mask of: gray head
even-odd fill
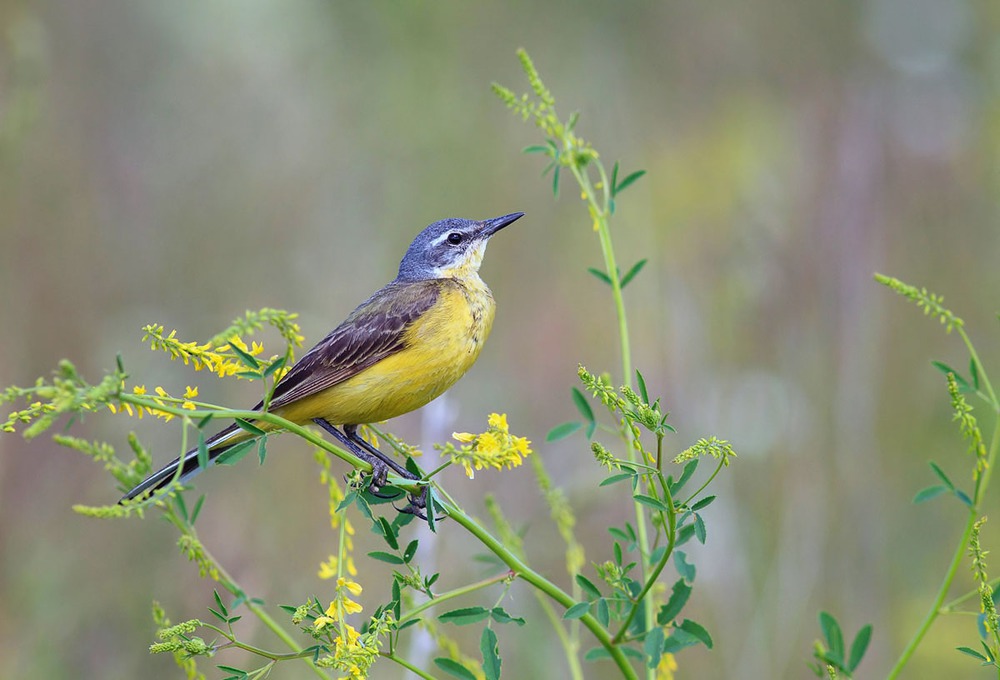
[[[420,232],[410,245],[400,264],[397,280],[412,281],[440,278],[462,278],[478,271],[489,238],[501,229],[522,217],[523,213],[518,212],[483,221],[451,218],[433,223]]]

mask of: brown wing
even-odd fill
[[[272,410],[319,392],[350,378],[388,356],[404,348],[404,333],[407,328],[436,302],[438,294],[438,282],[434,280],[416,282],[398,283],[394,281],[379,290],[357,308],[336,328],[300,359],[275,387],[270,404]]]

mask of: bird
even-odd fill
[[[323,339],[303,355],[274,386],[267,411],[300,425],[316,423],[343,446],[373,467],[370,488],[374,493],[385,484],[389,468],[408,480],[418,477],[357,435],[359,425],[384,421],[420,408],[440,395],[464,375],[477,359],[494,323],[495,303],[492,293],[478,273],[489,239],[524,215],[521,211],[482,221],[454,218],[437,221],[424,228],[414,239],[401,260],[396,277],[365,300]],[[177,482],[183,483],[202,470],[196,447],[150,475],[126,493],[119,503],[148,499],[153,493]],[[234,423],[205,441],[209,466],[230,448],[256,435]],[[421,516],[425,492],[418,496],[410,495],[405,511]],[[253,410],[263,410],[263,400]]]

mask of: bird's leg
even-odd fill
[[[351,438],[324,419],[316,417],[313,421],[333,436],[340,444],[344,446],[353,454],[362,460],[370,464],[372,468],[372,480],[369,490],[375,492],[386,484],[389,466],[383,456],[374,456],[369,452],[357,445]]]
[[[390,467],[401,476],[407,479],[419,479],[416,475],[398,464],[395,460],[388,457],[357,434],[357,425],[344,425],[344,432],[349,439],[358,446],[364,449],[371,455],[376,457]],[[419,518],[426,520],[426,516],[421,512],[426,506],[427,490],[425,486],[419,495],[408,494],[408,505],[398,511],[408,514],[413,514]]]

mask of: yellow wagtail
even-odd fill
[[[397,277],[356,308],[339,326],[299,359],[275,386],[268,410],[297,424],[317,423],[356,456],[372,465],[372,488],[376,489],[385,483],[389,467],[409,480],[415,476],[357,435],[357,426],[389,419],[424,406],[461,378],[476,360],[491,329],[496,307],[492,294],[478,273],[489,238],[524,214],[519,212],[487,220],[447,219],[430,224],[413,240],[400,264]],[[183,482],[201,470],[197,447],[146,478],[123,497],[123,502],[153,492],[176,481]],[[210,464],[231,447],[254,436],[234,423],[206,441]],[[407,511],[419,514],[423,499],[411,497]],[[263,401],[254,408],[263,409]]]

